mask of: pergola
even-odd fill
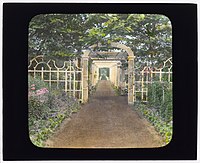
[[[117,87],[122,86],[122,81],[125,75],[124,72],[124,70],[121,65],[122,60],[126,60],[127,58],[127,53],[125,52],[108,52],[102,51],[104,52],[98,52],[91,54],[90,59],[91,57],[92,63],[90,78],[93,86],[97,84],[98,80],[101,80],[100,71],[100,69],[107,68],[109,71],[109,77],[106,79],[109,80]]]
[[[89,49],[84,51],[84,54],[82,58],[83,68],[83,102],[87,102],[88,98],[88,79],[89,75],[92,82],[92,85],[96,85],[98,81],[100,78],[99,74],[100,72],[100,68],[108,68],[109,70],[109,79],[114,85],[118,87],[121,86],[126,86],[124,85],[124,81],[125,71],[121,65],[121,62],[124,60],[128,61],[128,103],[133,105],[134,101],[134,54],[132,50],[128,47],[122,44],[113,42],[110,45],[111,47],[124,50],[122,51],[124,52],[108,51],[98,51],[96,52],[92,51],[96,46],[100,47],[104,46],[100,44],[95,44],[89,47]],[[88,63],[89,57],[92,61],[91,74],[88,74]]]

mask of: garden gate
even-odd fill
[[[28,74],[35,78],[39,78],[45,82],[49,84],[50,89],[61,89],[68,93],[70,95],[77,98],[80,102],[83,102],[83,69],[77,66],[76,60],[72,61],[66,61],[61,65],[63,66],[58,66],[55,60],[51,60],[45,61],[44,60],[43,56],[38,56],[30,60],[30,63],[28,67]]]

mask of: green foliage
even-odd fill
[[[120,87],[119,87],[112,85],[113,88],[116,95],[119,96],[127,95],[128,94],[128,90],[127,89],[123,89]]]
[[[115,95],[119,96],[120,94],[121,96],[121,92],[120,88],[119,88],[116,86],[112,85],[113,89],[114,89]]]
[[[164,138],[165,144],[168,144],[172,138],[172,134],[173,114],[172,107],[173,109],[172,100],[172,88],[170,83],[166,82],[161,83],[159,82],[155,82],[151,84],[149,84],[148,89],[148,103],[144,104],[139,103],[134,107],[139,111],[140,111],[142,115],[146,118],[153,124],[155,128]]]
[[[43,103],[41,102],[40,101],[38,98],[33,97],[29,97],[29,103],[28,101],[29,110],[29,114],[32,118],[32,120],[36,120],[40,117],[42,117],[42,115],[44,107]]]
[[[153,14],[44,14],[35,16],[31,21],[29,25],[29,56],[33,56],[41,54],[49,56],[56,56],[65,59],[81,56],[81,50],[86,48],[96,43],[101,43],[108,46],[96,50],[108,50],[111,41],[122,43],[130,47],[136,56],[136,64],[144,64],[148,61],[154,65],[158,65],[171,56],[172,52],[172,28],[170,20],[166,16]]]
[[[63,92],[59,90],[45,91],[41,93],[41,91],[38,94],[38,90],[43,90],[45,89],[41,89],[45,86],[45,83],[36,78],[35,79],[29,76],[29,96],[28,100],[29,130],[29,135],[31,140],[36,146],[43,147],[45,146],[44,142],[51,135],[62,122],[65,118],[70,116],[73,112],[77,112],[80,108],[80,105],[78,101],[72,97],[71,97],[64,92]],[[33,90],[33,86],[34,84],[34,88]]]
[[[164,121],[162,117],[157,113],[159,112],[157,112],[151,108],[150,109],[147,105],[141,104],[137,104],[136,106],[135,104],[135,109],[139,111],[147,120],[151,123],[164,139],[163,145],[165,145],[169,143],[171,141],[172,137],[173,127],[172,120],[169,122]]]
[[[83,33],[82,25],[83,23],[84,15],[78,14],[42,14],[34,17],[32,19],[29,24],[29,55],[37,55],[39,54],[46,55],[50,56],[56,53],[61,54],[59,53],[71,54],[69,53],[74,53],[74,50],[79,51],[80,51],[80,47],[79,40],[80,37]]]
[[[35,90],[40,90],[38,89],[44,88],[44,87],[49,89],[48,84],[47,84],[39,79],[39,77],[34,78],[33,76],[29,75],[28,76],[28,85],[29,91],[31,89],[31,85],[35,85],[34,88],[35,86]]]
[[[89,95],[89,96],[93,95],[95,92],[98,85],[98,82],[94,87],[92,84],[90,80],[88,80],[88,84],[89,92],[88,91]]]
[[[172,120],[172,88],[170,83],[166,82],[163,83],[155,82],[148,86],[148,106],[155,109],[162,118],[164,121],[169,122]]]

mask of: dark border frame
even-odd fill
[[[197,4],[109,4],[84,4],[78,3],[74,4],[68,3],[59,4],[53,3],[48,4],[46,3],[4,3],[3,6],[3,160],[7,161],[12,160],[196,160],[197,158]],[[174,129],[173,138],[170,144],[164,147],[159,148],[115,149],[57,149],[39,148],[35,146],[30,142],[28,134],[28,125],[27,110],[28,106],[27,99],[27,76],[28,29],[28,24],[32,17],[38,14],[59,13],[65,13],[69,14],[78,13],[105,13],[103,12],[120,13],[135,13],[162,14],[168,16],[172,23],[173,37],[173,97]]]

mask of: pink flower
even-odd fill
[[[35,87],[32,87],[31,90],[35,90]]]
[[[45,94],[41,91],[39,89],[36,93],[36,95],[40,95]]]
[[[35,84],[32,84],[31,87],[35,87]]]
[[[47,88],[41,88],[41,89],[36,91],[36,95],[41,95],[46,93],[49,92]]]

